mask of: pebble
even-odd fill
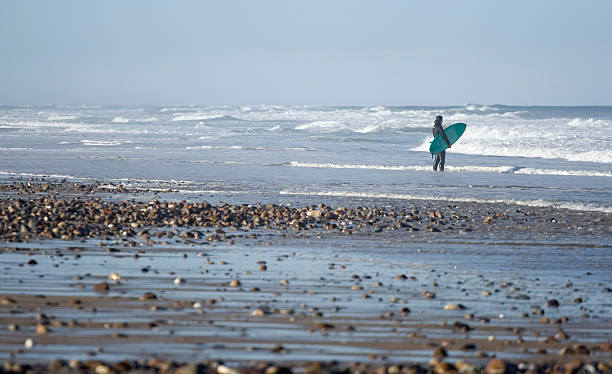
[[[448,354],[446,350],[442,347],[438,347],[433,351],[432,356],[436,358],[443,358],[448,357]]]
[[[503,360],[499,359],[494,359],[490,361],[489,361],[487,365],[486,364],[485,373],[488,374],[505,374],[506,372],[506,364]]]
[[[584,364],[582,360],[578,359],[567,362],[567,363],[564,364],[565,373],[568,374],[573,374],[577,372]]]
[[[437,374],[448,374],[457,373],[456,367],[452,364],[447,362],[439,362],[434,365],[434,373]]]
[[[220,374],[239,374],[241,373],[240,370],[235,369],[224,365],[219,365],[217,368],[217,373]],[[175,374],[179,374],[176,372],[175,370]],[[196,372],[193,374],[197,374],[197,370]]]
[[[42,335],[46,334],[50,331],[49,330],[46,325],[42,324],[38,324],[36,327],[36,333]]]
[[[554,299],[549,299],[551,300],[547,300],[546,303],[547,306],[550,307],[556,308],[560,306],[558,300]]]
[[[29,338],[27,338],[24,343],[24,347],[27,349],[30,349],[34,347],[35,345],[35,343],[33,339]]]
[[[466,308],[464,305],[460,304],[448,304],[444,306],[444,310],[465,310]]]
[[[0,298],[0,305],[13,305],[17,304],[16,300],[10,297],[4,296]]]
[[[146,292],[144,295],[139,298],[142,301],[151,300],[155,300],[157,299],[157,295],[154,293],[150,292]]]
[[[432,299],[436,297],[436,293],[431,291],[424,291],[423,293],[423,297],[427,299]]]
[[[102,283],[95,284],[93,288],[94,291],[100,293],[105,293],[109,292],[110,288],[110,285],[106,282],[100,282]]]

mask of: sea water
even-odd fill
[[[234,202],[333,201],[356,199],[361,202],[381,198],[405,201],[412,199],[439,199],[451,201],[508,202],[534,206],[550,206],[587,211],[612,212],[612,107],[527,107],[470,105],[453,107],[420,107],[358,106],[340,107],[268,105],[264,106],[177,106],[173,107],[59,106],[0,106],[0,177],[45,175],[58,177],[92,179],[163,190],[168,188],[181,191],[187,198],[215,200],[221,196]],[[466,134],[447,152],[445,173],[433,172],[428,146],[432,138],[431,126],[436,115],[444,115],[444,127],[460,121],[467,124]]]

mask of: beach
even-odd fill
[[[328,205],[322,198],[317,204],[219,204],[182,200],[180,188],[160,192],[97,181],[69,181],[51,178],[10,177],[1,186],[2,225],[0,324],[5,332],[0,342],[0,356],[6,363],[4,370],[25,371],[30,364],[36,370],[198,372],[328,372],[347,370],[354,372],[481,372],[609,371],[612,359],[610,300],[612,289],[610,253],[611,214],[499,203],[382,199],[363,201],[346,199],[342,205]]]

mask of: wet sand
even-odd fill
[[[2,226],[0,308],[0,357],[9,369],[74,367],[78,371],[130,370],[171,371],[190,363],[200,363],[180,370],[225,372],[238,368],[271,373],[282,368],[310,372],[345,370],[373,372],[478,372],[488,366],[488,373],[527,371],[609,372],[612,361],[612,283],[610,214],[491,204],[438,204],[426,201],[363,205],[348,201],[343,207],[320,204],[287,207],[279,204],[233,205],[144,199],[142,191],[57,181],[16,181],[2,185]]]

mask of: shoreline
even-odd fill
[[[88,239],[100,237],[131,237],[138,236],[150,238],[151,234],[145,228],[198,228],[202,229],[229,228],[238,231],[260,230],[327,231],[349,235],[360,232],[368,235],[393,232],[462,234],[477,233],[497,233],[509,236],[543,232],[547,235],[569,235],[612,236],[612,213],[577,211],[547,207],[533,207],[504,203],[485,203],[420,200],[400,201],[377,200],[374,204],[351,205],[332,207],[322,203],[299,206],[285,205],[274,203],[238,204],[211,204],[200,199],[189,201],[160,200],[157,196],[150,199],[140,196],[145,190],[124,188],[122,184],[111,190],[94,182],[88,184],[49,180],[45,182],[12,182],[0,184],[0,207],[4,213],[2,239],[12,241],[27,241],[31,239]],[[186,234],[186,238],[199,239],[204,234],[196,230]],[[207,240],[219,240],[223,238],[212,235]]]

